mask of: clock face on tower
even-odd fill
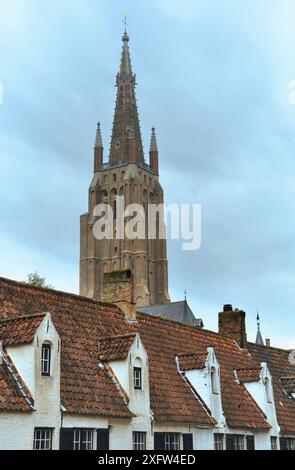
[[[120,141],[118,139],[115,143],[115,149],[118,150],[120,149],[121,145]]]

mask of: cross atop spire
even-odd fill
[[[125,28],[124,33],[127,34],[127,26],[129,26],[127,22],[128,13],[126,12],[125,11],[124,18],[123,20],[122,20],[125,26]]]
[[[260,345],[264,345],[264,342],[261,334],[260,327],[260,318],[259,313],[257,308],[257,314],[256,318],[257,324],[257,331],[256,340],[256,344]]]

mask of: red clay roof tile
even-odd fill
[[[111,336],[130,333],[123,314],[117,306],[94,301],[90,299],[49,289],[36,288],[30,285],[0,278],[0,315],[2,319],[43,312],[50,312],[55,326],[61,338],[61,399],[68,412],[74,414],[79,414],[109,416],[124,418],[131,418],[131,414],[106,370],[99,368],[97,350],[97,340],[103,336]]]
[[[0,321],[0,341],[2,341],[4,346],[11,346],[11,345],[31,343],[33,340],[37,329],[44,318],[45,314],[37,314],[33,315],[10,319]]]

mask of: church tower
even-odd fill
[[[94,174],[89,190],[88,212],[81,216],[80,237],[80,294],[103,301],[103,285],[105,274],[116,271],[130,270],[134,284],[134,301],[137,306],[142,306],[165,303],[169,302],[168,285],[168,272],[166,246],[166,239],[160,239],[157,232],[156,239],[149,239],[147,222],[145,229],[145,237],[140,239],[117,238],[115,227],[113,239],[105,239],[99,240],[94,237],[93,228],[97,218],[93,214],[95,206],[101,203],[108,203],[112,208],[116,219],[116,202],[118,196],[124,196],[124,202],[125,208],[130,204],[136,203],[142,206],[146,215],[148,211],[148,204],[163,204],[163,191],[159,182],[158,161],[158,150],[155,129],[152,129],[149,156],[149,164],[145,162],[135,92],[136,80],[132,70],[129,48],[129,39],[126,29],[122,38],[123,42],[120,69],[116,78],[117,94],[110,149],[107,163],[103,163],[103,146],[100,125],[98,123],[94,151]]]

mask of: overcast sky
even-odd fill
[[[217,313],[226,302],[246,310],[248,338],[254,340],[256,332],[256,308],[260,311],[263,337],[270,337],[273,345],[295,347],[295,186],[295,105],[290,105],[288,83],[295,78],[295,6],[293,0],[154,0],[128,1],[110,0],[0,0],[0,80],[3,85],[3,103],[0,107],[0,275],[23,281],[29,272],[36,270],[58,289],[78,292],[79,216],[87,209],[87,190],[92,174],[92,151],[97,120],[101,122],[104,146],[108,150],[115,99],[115,76],[119,65],[124,12],[128,11],[130,45],[133,67],[137,75],[137,97],[146,154],[152,125],[157,127],[160,164],[160,176],[167,203],[202,203],[202,246],[197,252],[184,252],[179,242],[168,243],[170,293],[173,300],[182,299],[186,288],[189,303],[197,316],[201,316],[207,328],[217,329]]]

